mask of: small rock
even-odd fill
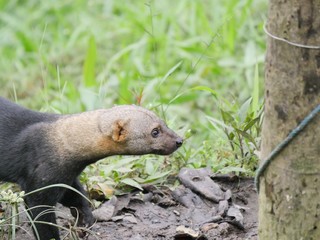
[[[153,197],[153,193],[149,193],[143,194],[140,192],[140,193],[132,197],[131,197],[130,201],[133,202],[133,201],[142,202],[147,202],[151,201]]]
[[[114,195],[110,200],[103,204],[97,209],[93,210],[93,215],[97,220],[98,221],[109,221],[112,217],[114,214],[115,208],[117,201],[117,199]]]
[[[131,214],[125,214],[124,218],[123,219],[124,222],[128,223],[137,224],[137,219]]]
[[[180,212],[176,211],[178,210],[173,210],[173,212],[176,216],[180,216]]]
[[[250,208],[248,207],[242,206],[235,204],[232,205],[236,208],[237,208],[242,212],[244,212],[250,210]]]
[[[199,237],[200,234],[199,231],[196,231],[190,228],[184,227],[186,226],[181,225],[176,228],[176,233],[177,231],[176,237],[179,237],[179,235],[187,236],[191,237],[195,239]]]
[[[143,194],[143,200],[144,202],[148,202],[152,200],[153,194],[154,193],[147,193]]]
[[[121,216],[116,216],[111,218],[112,221],[115,222],[122,220],[124,220],[122,219],[126,216],[123,215],[119,215]]]
[[[184,206],[188,208],[193,208],[202,204],[203,202],[199,196],[191,191],[190,189],[185,187],[182,185],[181,185],[175,189],[172,193],[173,198]]]
[[[193,191],[198,193],[210,200],[217,203],[221,200],[225,199],[225,193],[221,190],[220,186],[213,181],[210,177],[212,174],[211,170],[209,168],[193,169],[183,168],[179,171],[178,177],[180,181],[185,187],[189,188]]]
[[[214,228],[216,228],[220,225],[216,223],[208,223],[206,224],[201,227],[201,231],[205,233]]]
[[[158,224],[162,222],[158,219],[155,218],[151,220],[152,224]]]
[[[144,238],[139,234],[136,235],[129,239],[134,240],[144,240]]]
[[[221,235],[227,235],[229,233],[230,229],[230,225],[228,223],[224,222],[220,224],[219,223],[218,230],[219,231]]]
[[[231,200],[232,194],[231,190],[229,189],[227,189],[225,193],[225,200]]]
[[[243,221],[244,219],[242,214],[240,210],[237,208],[233,206],[231,206],[228,211],[227,214],[226,221],[231,224],[232,224],[241,229],[244,229]]]
[[[210,218],[198,224],[198,226],[201,226],[208,223],[217,223],[222,221],[223,219],[223,217],[219,215],[211,217]]]
[[[219,202],[218,210],[218,214],[216,215],[219,215],[223,217],[225,216],[228,210],[229,206],[229,204],[227,200],[223,200]]]

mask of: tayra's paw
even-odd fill
[[[93,225],[96,221],[96,220],[93,216],[91,211],[90,210],[90,214],[86,214],[83,218],[83,222],[82,224],[87,227],[89,227]]]
[[[90,208],[87,209],[79,210],[75,208],[71,208],[71,214],[75,217],[77,221],[77,225],[80,226],[90,227],[91,226],[95,223],[96,219],[93,216],[93,215]]]

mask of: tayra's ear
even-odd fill
[[[122,142],[126,141],[128,132],[128,125],[129,121],[118,120],[114,122],[112,126],[112,139],[116,142]]]

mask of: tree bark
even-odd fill
[[[320,118],[318,115],[271,163],[260,179],[259,208],[259,240],[286,239],[290,240],[299,239],[320,239]],[[262,134],[261,159],[265,159],[274,148],[320,103],[320,50],[294,46],[288,43],[268,36],[265,72],[265,115]],[[320,46],[320,0],[270,0],[267,30],[275,36],[280,37],[292,42],[307,45]]]

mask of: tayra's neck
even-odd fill
[[[49,137],[50,139],[56,149],[58,155],[63,159],[68,159],[72,158],[72,162],[74,163],[78,161],[87,164],[94,162],[102,158],[113,155],[120,154],[119,147],[112,139],[112,138],[103,134],[99,128],[99,117],[103,112],[105,110],[97,110],[93,111],[77,114],[63,116],[51,125]]]

